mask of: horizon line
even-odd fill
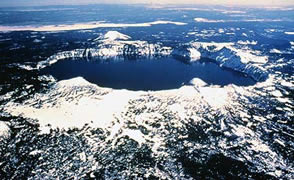
[[[241,8],[241,7],[248,8],[260,9],[273,8],[271,9],[280,8],[284,8],[288,7],[289,8],[293,8],[294,4],[292,5],[285,5],[287,4],[282,5],[278,5],[272,4],[274,5],[254,4],[247,4],[247,5],[235,3],[221,4],[200,3],[186,3],[178,4],[172,3],[168,4],[156,3],[121,3],[123,2],[117,3],[113,3],[107,2],[101,3],[76,3],[72,4],[68,3],[60,4],[50,4],[35,5],[37,4],[29,5],[11,5],[5,6],[7,5],[1,6],[0,4],[0,8],[12,8],[31,7],[40,7],[59,6],[79,6],[98,5],[139,5],[149,7],[159,7],[163,8],[167,7],[188,6],[190,5],[195,6],[211,6],[218,7],[216,6],[223,7],[229,7],[234,8],[232,7]]]

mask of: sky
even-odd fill
[[[75,4],[73,5],[80,4],[91,4],[108,3],[131,4],[141,3],[148,4],[165,4],[163,5],[170,4],[201,4],[208,5],[206,4],[213,5],[241,5],[250,6],[254,5],[265,6],[290,6],[288,5],[294,6],[294,0],[0,0],[0,6],[4,7],[7,6],[30,6],[53,5],[66,5]]]

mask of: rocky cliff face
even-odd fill
[[[37,64],[37,69],[40,69],[55,63],[60,60],[64,59],[73,58],[73,59],[78,58],[85,58],[90,59],[95,57],[101,59],[120,59],[143,58],[149,58],[167,56],[171,54],[172,48],[162,46],[160,43],[156,44],[151,44],[146,41],[138,41],[128,40],[131,38],[128,36],[115,31],[110,31],[104,35],[94,40],[95,46],[85,49],[77,49],[70,51],[66,51],[57,53],[51,56],[46,60],[41,62]]]
[[[171,54],[177,58],[180,58],[189,62],[193,62],[199,60],[201,56],[203,58],[208,58],[213,60],[221,66],[245,73],[257,81],[265,81],[268,77],[268,72],[260,66],[266,62],[268,57],[254,55],[253,53],[248,50],[244,50],[235,48],[233,43],[209,43],[195,42],[197,43],[192,43],[188,45],[184,45],[173,51]]]

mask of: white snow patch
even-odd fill
[[[5,138],[9,137],[10,133],[10,129],[6,123],[2,121],[0,121],[0,138]]]
[[[103,37],[102,36],[103,40],[108,40],[112,41],[117,40],[127,40],[131,38],[131,37],[124,34],[120,33],[116,31],[108,31]],[[98,38],[94,40],[99,40],[102,38],[98,37],[100,38]]]
[[[249,36],[245,33],[242,33],[242,36],[248,37]]]
[[[258,121],[261,122],[265,122],[266,120],[266,118],[259,116],[254,115],[253,118],[253,119]]]
[[[255,135],[255,134],[252,130],[247,127],[239,125],[231,125],[233,133],[236,135],[241,137],[245,137],[247,135],[251,136],[251,137]]]
[[[196,35],[198,33],[196,32],[190,32],[186,34],[190,35]]]
[[[32,42],[37,43],[43,42],[41,41],[43,40],[36,39]]]
[[[81,152],[79,155],[81,161],[86,162],[87,161],[87,157],[85,152]]]
[[[200,87],[199,90],[200,94],[202,95],[204,100],[208,102],[211,106],[218,108],[225,106],[229,101],[228,100],[228,94],[226,89],[225,88],[221,88],[205,87]]]
[[[28,71],[32,70],[37,69],[31,66],[32,65],[27,65],[21,64],[17,63],[19,64],[15,64],[16,66],[20,68],[26,70],[30,70]]]
[[[286,146],[281,140],[277,139],[274,140],[274,141],[284,147],[286,147]]]
[[[288,87],[292,89],[294,89],[294,83],[289,82],[284,80],[282,80],[281,83],[282,86],[284,86]]]
[[[213,50],[218,51],[225,47],[230,47],[230,48],[235,44],[231,42],[222,42],[218,43],[212,42],[194,42],[190,44],[192,45],[196,48],[198,49],[198,48],[202,47],[206,49],[210,48],[208,47],[212,47],[216,48]]]
[[[201,57],[201,53],[197,50],[194,48],[190,48],[186,49],[190,52],[190,61],[193,62],[199,60],[200,60]]]
[[[240,40],[236,43],[243,45],[257,45],[257,41],[252,41],[246,40],[248,41],[242,41]]]
[[[245,118],[247,119],[251,117],[250,115],[245,112],[241,111],[240,110],[239,114],[242,119]]]
[[[179,103],[175,104],[173,104],[170,106],[169,107],[170,110],[175,113],[181,118],[179,119],[185,119],[186,117],[185,108]],[[179,129],[180,126],[180,123],[177,123],[173,125],[176,127],[177,125]]]
[[[144,143],[145,143],[145,139],[144,136],[140,130],[135,130],[128,129],[124,130],[124,131],[122,135],[126,135],[128,136],[139,143],[139,147],[140,146]]]
[[[276,170],[275,173],[276,176],[281,177],[282,175],[282,171],[280,170]]]
[[[285,34],[290,35],[294,35],[294,32],[284,32]]]
[[[204,18],[195,18],[193,19],[197,22],[201,22],[212,23],[225,22],[224,20],[211,20]]]
[[[83,78],[82,77],[78,77],[76,78],[75,78],[67,80],[60,81],[59,80],[58,85],[63,86],[73,87],[76,86],[84,86],[91,85],[91,83],[90,83]]]
[[[272,153],[273,152],[270,150],[269,146],[265,145],[267,144],[264,144],[257,140],[252,140],[250,141],[251,145],[250,148],[253,150],[257,151],[266,152]]]
[[[218,30],[219,33],[224,33],[225,31],[225,30],[221,28],[219,29]]]
[[[33,151],[32,151],[28,154],[34,156],[40,154],[44,152],[41,150],[35,150]]]
[[[276,49],[272,49],[271,48],[270,53],[274,53],[281,54],[282,52],[280,50]]]
[[[231,49],[238,53],[236,54],[241,57],[241,62],[246,64],[250,62],[261,64],[264,64],[268,62],[268,57],[266,56],[259,56],[252,53],[256,53],[249,50],[246,50],[233,48]]]
[[[284,95],[278,90],[274,90],[276,91],[271,92],[271,96],[272,95],[276,97],[282,97]]]
[[[202,87],[207,85],[207,83],[202,80],[198,78],[194,78],[189,82],[192,84],[199,87]]]
[[[265,29],[266,32],[276,32],[278,30],[274,29]]]

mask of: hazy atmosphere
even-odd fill
[[[7,0],[3,0],[0,2],[0,6],[29,6],[34,5],[32,6],[47,5],[58,5],[79,4],[87,4],[112,3],[137,4],[135,3],[154,4],[201,4],[222,5],[243,5],[248,6],[252,5],[281,6],[294,5],[294,1],[292,0],[261,0],[257,1],[253,0],[241,0],[237,1],[233,0],[213,0],[209,1],[203,0],[171,0],[173,1],[167,0],[113,0],[79,0],[66,0],[62,1],[54,0],[44,0],[40,1],[34,0],[12,0],[14,1]]]

